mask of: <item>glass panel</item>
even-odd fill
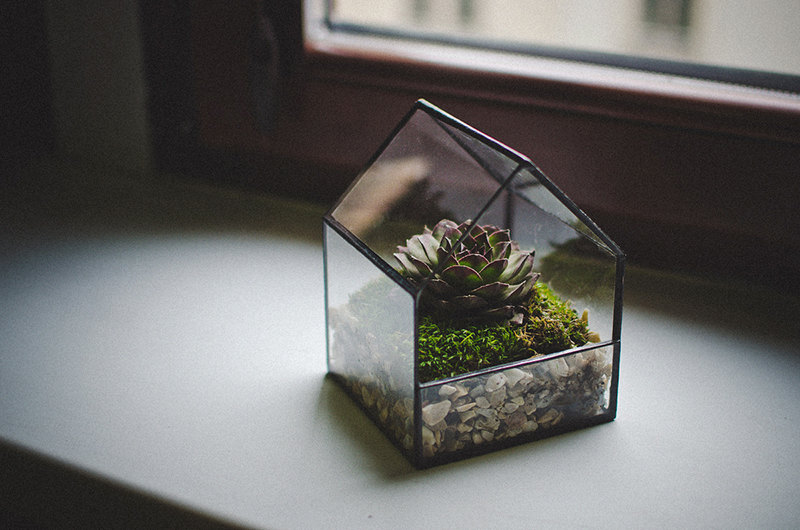
[[[446,127],[422,110],[417,109],[359,178],[340,203],[331,211],[331,216],[367,245],[374,252],[392,266],[396,265],[392,254],[413,235],[421,233],[425,225],[432,229],[441,219],[449,219],[457,223],[475,218],[508,175],[495,175],[488,171],[458,143]],[[492,170],[509,171],[508,164],[496,162],[492,165]],[[497,162],[502,158],[495,156]]]
[[[448,458],[454,455],[481,452],[495,445],[504,445],[546,436],[553,432],[586,426],[593,417],[606,413],[609,405],[609,393],[613,358],[611,345],[578,350],[573,353],[545,360],[534,360],[470,377],[457,378],[423,387],[421,392],[422,412],[422,449],[424,458],[443,457]]]
[[[595,340],[607,341],[612,339],[616,278],[616,257],[599,237],[529,172],[523,170],[509,186],[510,192],[502,194],[487,213],[487,218],[500,216],[493,211],[504,211],[509,218],[508,225],[514,237],[524,250],[535,250],[534,269],[542,274],[539,281],[544,283],[558,296],[569,303],[578,314],[587,316],[589,330],[598,335]]]
[[[413,445],[414,298],[386,276],[364,255],[354,248],[326,223],[324,227],[325,248],[328,351],[328,368],[396,444],[409,452]]]
[[[498,144],[485,143],[495,141],[476,135],[470,134],[464,130],[449,123],[439,121],[439,126],[468,153],[472,156],[479,165],[485,168],[490,175],[497,179],[498,184],[502,184],[508,176],[512,174],[521,162],[530,162],[527,158],[498,143]],[[513,158],[498,150],[498,146],[514,155]],[[461,127],[468,127],[462,123]]]
[[[509,187],[516,196],[526,200],[556,218],[576,231],[595,241],[596,244],[605,247],[609,252],[613,252],[599,234],[599,229],[594,226],[590,227],[583,221],[563,202],[566,198],[561,199],[550,189],[544,184],[533,170],[528,168],[523,168],[514,178]]]

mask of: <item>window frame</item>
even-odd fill
[[[778,104],[796,102],[800,94],[800,75],[737,68],[617,53],[479,39],[463,35],[452,35],[421,31],[404,31],[399,28],[387,28],[352,22],[330,20],[331,0],[305,0],[304,35],[311,48],[333,45],[341,49],[368,50],[389,56],[394,55],[411,60],[490,72],[583,83],[595,83],[616,88],[646,89],[654,92],[682,96],[695,95],[699,89],[716,97],[765,100]]]
[[[183,171],[221,183],[333,204],[416,99],[424,98],[529,157],[620,245],[634,265],[731,275],[778,284],[800,269],[800,217],[794,213],[800,201],[800,99],[772,92],[650,77],[622,86],[617,76],[610,82],[545,75],[491,72],[453,64],[445,65],[395,53],[379,53],[335,42],[306,39],[308,24],[299,1],[253,0],[232,3],[215,0],[188,4],[169,16],[185,25],[190,65],[176,90],[151,101],[162,167]],[[263,86],[251,73],[264,50],[254,52],[252,34],[259,17],[265,17],[276,31],[280,66],[271,124],[258,119],[254,96]],[[162,58],[174,45],[159,47],[159,35],[164,35],[162,8],[157,8],[145,25],[147,56]],[[150,94],[152,99],[175,81],[174,69],[155,68],[149,75],[163,88]],[[189,102],[178,116],[174,99],[179,93]]]
[[[800,94],[635,68],[636,61],[615,66],[589,62],[579,54],[572,59],[493,48],[481,49],[454,41],[453,45],[442,41],[407,38],[397,35],[344,30],[331,25],[326,19],[327,0],[304,0],[304,51],[311,74],[351,76],[358,70],[362,83],[383,86],[397,82],[400,89],[403,83],[434,93],[459,93],[466,97],[534,105],[548,105],[558,108],[670,126],[677,126],[763,137],[769,139],[794,141],[800,131]],[[552,92],[561,92],[566,98],[554,98]],[[386,79],[402,73],[405,79]],[[415,68],[419,69],[418,76],[411,72]]]

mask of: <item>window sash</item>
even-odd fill
[[[353,23],[331,21],[329,14],[329,0],[305,0],[305,41],[312,50],[335,50],[344,54],[369,53],[397,59],[504,75],[514,75],[575,83],[590,84],[623,90],[644,90],[657,95],[680,97],[707,97],[716,101],[724,100],[736,103],[752,102],[757,105],[788,106],[800,105],[800,76],[634,56],[531,45],[481,41],[457,35],[444,36],[374,27]]]

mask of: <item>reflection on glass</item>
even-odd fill
[[[328,368],[397,445],[408,452],[413,446],[414,303],[413,297],[376,268],[329,226],[325,224],[326,273],[328,336]]]

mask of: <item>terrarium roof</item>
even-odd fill
[[[386,236],[405,224],[433,226],[441,218],[451,218],[455,221],[489,222],[509,228],[514,219],[512,209],[519,203],[530,204],[592,241],[610,255],[620,258],[624,255],[618,246],[526,156],[479,131],[428,102],[420,98],[376,152],[355,180],[326,215],[327,219],[377,255],[386,258],[394,249],[394,241],[388,243]]]

